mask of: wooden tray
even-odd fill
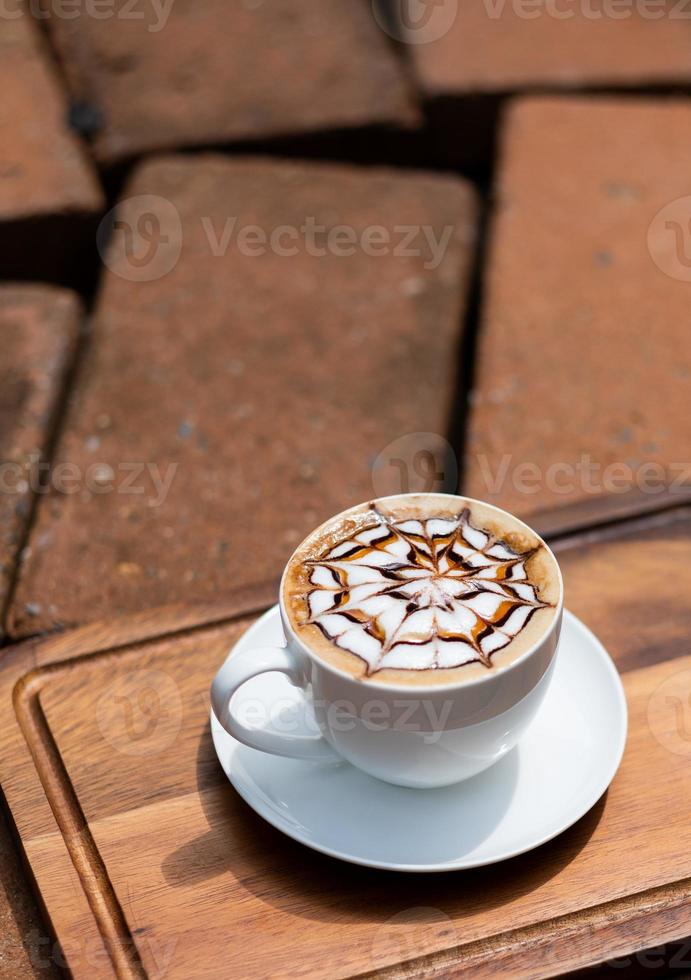
[[[18,645],[7,653],[0,676],[0,778],[49,921],[75,977],[289,977],[548,976],[691,934],[691,728],[683,710],[691,691],[691,665],[687,637],[691,613],[691,509],[681,508],[557,540],[565,575],[568,605],[602,637],[623,672],[630,712],[630,736],[622,767],[605,797],[571,830],[534,852],[492,868],[434,876],[406,876],[352,867],[309,851],[268,826],[239,799],[218,766],[209,734],[207,693],[210,679],[230,646],[271,598],[270,592],[239,596],[234,609],[168,610]]]

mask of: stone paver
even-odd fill
[[[67,105],[58,76],[38,31],[27,16],[0,19],[0,211],[0,264],[3,276],[56,274],[64,264],[67,231],[76,232],[86,216],[95,214],[103,205],[100,186],[78,140],[67,126]],[[51,230],[60,232],[52,242],[46,232],[48,219],[52,220]]]
[[[400,484],[373,480],[372,466],[391,441],[414,432],[445,433],[452,410],[466,279],[474,238],[475,197],[468,185],[452,177],[207,156],[199,158],[170,157],[143,164],[127,188],[96,313],[93,333],[57,460],[72,462],[92,486],[43,499],[10,619],[15,636],[168,603],[223,600],[237,587],[273,579],[305,533],[333,512]],[[146,241],[129,240],[122,224],[141,231]],[[424,245],[425,238],[447,243],[438,250]],[[161,275],[149,282],[131,281],[143,275]]]
[[[378,124],[412,124],[415,118],[411,96],[400,62],[375,23],[366,2],[344,3],[339,0],[175,0],[175,4],[141,4],[141,20],[123,16],[99,19],[83,14],[72,19],[50,18],[48,24],[74,96],[81,109],[82,124],[92,132],[97,157],[107,162],[149,151],[194,144],[206,145],[245,139],[259,139]]]
[[[691,283],[691,179],[688,162],[691,145],[691,108],[682,102],[536,98],[516,102],[506,123],[485,284],[465,482],[467,492],[494,500],[520,513],[590,498],[596,493],[653,493],[691,483],[691,351],[688,326]]]
[[[4,608],[17,559],[17,553],[30,511],[32,492],[43,478],[40,468],[41,457],[50,435],[51,427],[62,392],[66,375],[73,358],[81,307],[73,293],[52,287],[1,285],[0,290],[0,475],[0,609]]]
[[[537,3],[527,0],[465,0],[457,5],[458,12],[450,27],[444,29],[451,4],[440,5],[417,34],[416,41],[426,35],[434,40],[409,45],[418,81],[427,97],[510,92],[542,86],[558,89],[612,86],[640,88],[653,84],[688,83],[691,78],[689,54],[691,23],[676,0],[661,3],[618,3],[607,0],[581,0]]]

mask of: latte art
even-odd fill
[[[524,633],[528,634],[523,645],[532,641],[531,622],[537,613],[551,616],[554,604],[544,575],[547,548],[539,539],[507,525],[505,530],[494,521],[478,519],[467,505],[451,511],[447,503],[436,512],[429,507],[405,508],[403,513],[376,503],[353,509],[353,517],[334,530],[327,527],[321,538],[295,555],[296,573],[289,577],[289,603],[296,627],[315,639],[311,645],[322,651],[334,648],[361,664],[360,673],[371,676],[384,671],[425,673],[433,683],[431,673],[475,665],[481,672],[492,668],[496,654],[508,647],[518,650]],[[330,660],[355,671],[349,662]]]
[[[468,508],[456,520],[440,519],[392,521],[372,509],[372,525],[334,547],[322,558],[314,561],[310,579],[313,588],[306,597],[310,618],[334,644],[364,659],[370,674],[383,668],[412,669],[454,668],[475,661],[490,666],[492,653],[508,644],[525,626],[536,609],[544,607],[526,574],[526,561],[531,554],[519,554],[471,523]]]

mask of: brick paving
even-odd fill
[[[505,96],[540,91],[571,93],[577,90],[640,90],[646,87],[670,89],[691,84],[691,20],[677,0],[664,0],[652,10],[645,0],[537,0],[460,0],[459,4],[441,3],[427,20],[425,27],[413,32],[415,41],[410,47],[414,77],[423,94],[432,123],[432,135],[438,157],[475,169],[491,165],[498,111]],[[446,12],[457,8],[455,19]]]
[[[513,93],[540,87],[567,91],[592,87],[625,87],[636,89],[653,85],[688,84],[691,79],[689,48],[691,41],[691,23],[676,0],[660,3],[651,17],[644,4],[620,4],[620,17],[606,15],[615,5],[605,0],[536,4],[519,0],[466,0],[458,5],[458,13],[451,26],[438,37],[434,18],[430,19],[428,31],[433,41],[411,45],[416,77],[426,97],[449,96],[460,98],[481,93]]]
[[[80,305],[76,296],[65,290],[36,285],[18,286],[0,285],[0,336],[2,340],[2,356],[0,360],[0,458],[2,462],[0,497],[0,608],[4,608],[14,572],[17,555],[31,509],[32,489],[42,477],[38,465],[44,457],[66,376],[73,359],[79,324]]]
[[[487,268],[471,427],[468,443],[466,490],[524,514],[591,496],[595,491],[620,493],[633,486],[646,493],[676,481],[691,483],[687,452],[691,443],[691,360],[688,335],[689,258],[675,251],[675,232],[666,222],[687,228],[691,210],[688,156],[691,149],[691,105],[650,101],[530,99],[516,103],[507,120],[496,193],[498,201]]]
[[[124,483],[123,465],[142,468],[133,485],[142,491],[62,493],[42,502],[8,626],[14,636],[171,602],[214,601],[240,586],[272,579],[305,533],[330,514],[373,495],[372,463],[391,441],[408,432],[444,432],[452,406],[466,280],[474,241],[474,192],[458,178],[263,161],[231,161],[211,156],[198,159],[170,158],[145,164],[127,188],[120,218],[135,227],[137,197],[157,193],[154,209],[167,235],[170,208],[181,222],[179,262],[167,275],[147,283],[130,281],[132,271],[119,238],[108,259],[111,267],[101,291],[90,345],[57,458],[75,464],[83,474],[92,466],[110,467],[104,487]],[[313,222],[325,231],[304,246],[284,237],[275,249],[241,245],[247,226],[288,235]],[[342,239],[327,248],[325,232],[345,225],[360,242],[374,228],[391,236],[391,246],[376,256]],[[221,257],[224,221],[237,218],[237,233]],[[423,233],[446,245],[437,256],[422,243]],[[403,228],[418,229],[416,246],[403,243]],[[167,496],[153,484],[174,474]]]
[[[85,14],[71,19],[49,18],[48,25],[63,64],[73,97],[82,108],[85,125],[92,131],[95,152],[101,161],[111,162],[146,152],[188,145],[266,138],[379,124],[411,126],[415,121],[412,94],[399,61],[375,23],[365,3],[336,0],[284,0],[233,2],[226,0],[176,0],[173,5],[148,6],[142,20],[121,17],[99,20]]]
[[[59,277],[68,257],[63,249],[68,235],[74,246],[84,234],[84,218],[102,210],[103,200],[94,169],[78,139],[67,127],[67,101],[59,86],[56,68],[50,61],[39,31],[26,15],[15,19],[0,18],[0,220],[0,269],[4,278],[22,275]]]

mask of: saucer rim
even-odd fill
[[[429,864],[411,864],[372,860],[336,850],[293,830],[289,824],[283,821],[273,808],[265,804],[260,794],[246,791],[242,780],[233,779],[231,772],[227,772],[222,762],[218,741],[225,738],[235,741],[222,727],[210,708],[211,733],[215,751],[224,774],[237,793],[255,813],[276,829],[297,842],[327,856],[363,867],[405,873],[438,873],[467,870],[489,866],[523,855],[551,841],[569,829],[591,810],[607,791],[620,767],[628,737],[628,707],[621,677],[611,657],[601,641],[574,613],[564,607],[562,616],[593,646],[611,681],[612,694],[617,704],[617,725],[618,743],[612,753],[612,762],[595,790],[584,804],[579,804],[565,822],[528,844],[500,852],[484,859],[455,860],[448,862]],[[241,642],[245,642],[273,616],[280,616],[279,604],[265,611],[239,639],[230,652]],[[410,792],[427,793],[428,789],[417,789]],[[612,713],[609,720],[615,721]]]

